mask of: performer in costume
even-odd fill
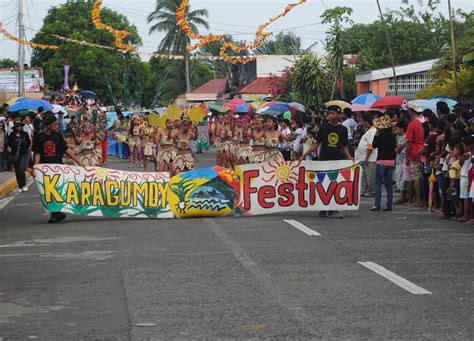
[[[160,172],[169,172],[172,177],[174,174],[173,163],[175,158],[177,154],[173,139],[171,139],[171,134],[173,131],[173,123],[169,118],[166,122],[166,128],[162,129],[158,129],[157,133],[155,135],[155,143],[159,145],[158,154],[157,153],[158,169],[156,169]]]
[[[144,171],[147,172],[148,160],[152,160],[154,165],[155,172],[157,168],[157,162],[155,156],[155,144],[154,140],[155,132],[155,128],[149,125],[147,121],[145,121],[142,129],[143,153],[143,161]]]
[[[293,135],[286,135],[280,131],[278,131],[277,118],[270,116],[268,116],[265,121],[265,125],[264,136],[265,140],[264,144],[265,150],[264,162],[283,162],[284,158],[279,149],[280,141],[289,141],[293,140]]]
[[[252,130],[252,141],[253,139],[252,153],[249,159],[250,163],[254,164],[263,163],[265,160],[265,141],[264,122],[261,117],[257,117],[254,121],[254,126]]]
[[[82,124],[81,135],[77,137],[77,130],[73,130],[73,136],[75,143],[77,147],[75,151],[83,166],[102,167],[102,150],[100,146],[100,141],[97,135],[93,125],[90,121],[86,121]]]
[[[225,138],[227,133],[226,130],[226,125],[225,127],[223,116],[219,113],[216,118],[216,122],[213,126],[213,134],[215,137],[215,145],[217,156],[216,162],[218,166],[224,167],[226,163],[226,157],[224,147]]]
[[[142,144],[141,140],[142,130],[140,126],[140,120],[138,116],[131,117],[132,118],[128,132],[128,141],[130,152],[130,162],[129,167],[132,168],[134,164],[138,164],[140,167],[142,166],[141,161],[142,152],[141,148]]]
[[[187,119],[184,119],[179,130],[176,130],[172,132],[170,137],[175,141],[177,152],[173,165],[174,170],[174,174],[179,174],[179,173],[195,169],[195,160],[192,154],[191,149],[191,141],[197,138],[197,127],[191,125],[191,121]]]

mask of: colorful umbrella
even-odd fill
[[[435,105],[439,102],[445,102],[452,111],[458,102],[455,100],[447,98],[433,98],[429,100],[435,103]]]
[[[371,107],[373,109],[381,109],[398,108],[403,104],[405,100],[403,97],[397,96],[388,96],[380,99],[373,103]]]
[[[88,90],[80,92],[80,96],[81,96],[87,99],[94,99],[98,98],[98,97],[95,92]]]
[[[306,112],[305,106],[302,104],[295,102],[290,102],[292,103],[288,103],[288,105],[289,107],[297,110],[301,112]]]
[[[255,112],[260,115],[261,114],[270,109],[268,108],[270,107],[264,107],[259,109]]]
[[[436,113],[436,104],[435,102],[431,100],[420,99],[418,100],[409,101],[407,104],[418,103],[421,107],[423,110],[428,109],[429,109],[434,113]]]
[[[338,106],[342,109],[350,108],[350,104],[346,102],[339,100],[333,100],[328,102],[327,101],[324,105],[327,107],[332,106]]]
[[[281,116],[284,113],[277,112],[279,111],[275,111],[268,109],[270,110],[265,111],[262,115],[263,116],[268,116],[277,118]]]
[[[269,107],[269,110],[275,111],[280,113],[282,114],[290,109],[288,105],[289,104],[285,104],[279,103],[281,104],[272,105],[274,106]]]
[[[52,104],[52,108],[51,111],[56,114],[57,113],[61,112],[65,112],[65,110],[63,106],[58,105],[54,104],[53,106]]]
[[[442,94],[438,94],[436,95],[435,95],[429,98],[430,100],[433,99],[450,99],[456,101],[457,101],[457,98],[453,96]]]
[[[354,112],[362,112],[369,111],[370,109],[370,105],[362,104],[352,104],[350,107],[350,109]]]
[[[38,110],[39,107],[43,107],[44,110],[49,111],[52,109],[52,105],[50,103],[43,100],[35,99],[33,98],[22,97],[18,98],[14,104],[10,106],[9,111],[11,112],[15,112],[25,110],[34,111]]]
[[[243,104],[246,104],[246,101],[240,98],[236,98],[228,102],[229,105],[236,106]]]
[[[381,98],[381,96],[370,93],[366,93],[358,96],[351,102],[352,104],[371,105]]]
[[[251,110],[251,106],[249,104],[245,103],[246,104],[241,104],[237,106],[235,111],[238,113],[247,113]]]

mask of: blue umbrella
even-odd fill
[[[371,105],[381,98],[382,97],[371,93],[367,93],[357,96],[353,101],[352,99],[352,104]]]
[[[83,91],[79,94],[83,97],[87,99],[90,98],[96,99],[97,97],[98,99],[98,97],[95,92],[87,90],[85,91]]]
[[[237,106],[236,111],[238,113],[248,113],[250,108],[250,105],[248,104],[242,104]]]
[[[433,100],[420,99],[418,100],[409,101],[407,104],[414,103],[418,103],[423,110],[428,109],[430,109],[434,114],[437,111],[436,102],[432,101]]]
[[[270,110],[268,110],[261,114],[261,116],[268,116],[276,118],[280,117],[283,113],[280,113],[280,112],[269,109]]]
[[[36,111],[39,107],[43,107],[44,110],[49,111],[52,109],[52,105],[49,102],[42,100],[32,98],[24,97],[19,97],[14,104],[10,106],[9,111],[11,112],[15,112],[25,110]]]
[[[269,108],[269,110],[276,112],[278,112],[282,114],[290,110],[290,108],[288,104],[279,103],[279,104],[274,105]]]
[[[442,94],[437,94],[439,95],[435,95],[429,98],[430,100],[433,99],[448,99],[456,101],[458,101],[456,97],[448,95]]]

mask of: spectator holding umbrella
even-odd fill
[[[14,166],[15,174],[19,189],[19,192],[24,192],[28,191],[28,187],[26,185],[26,176],[25,174],[27,167],[29,157],[28,157],[30,145],[30,138],[27,132],[24,132],[23,129],[24,123],[19,121],[15,121],[13,130],[8,137],[7,142],[7,147],[9,151],[9,161]]]

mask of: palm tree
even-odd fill
[[[274,37],[276,38],[265,41],[261,47],[256,50],[257,54],[268,55],[298,55],[302,53],[301,42],[301,38],[296,36],[293,32],[285,33],[281,32]]]
[[[189,39],[183,31],[178,27],[175,13],[182,0],[156,0],[156,7],[154,11],[148,15],[147,22],[150,23],[155,22],[150,28],[149,33],[160,32],[166,33],[158,48],[159,52],[165,52],[176,55],[185,55],[184,64],[185,68],[184,72],[186,83],[186,91],[188,94],[191,90],[189,66],[189,55],[186,48],[190,43]],[[190,6],[188,6],[186,17],[190,27],[194,32],[198,32],[198,26],[202,26],[208,30],[209,24],[204,18],[208,18],[208,12],[205,8],[192,11]]]

